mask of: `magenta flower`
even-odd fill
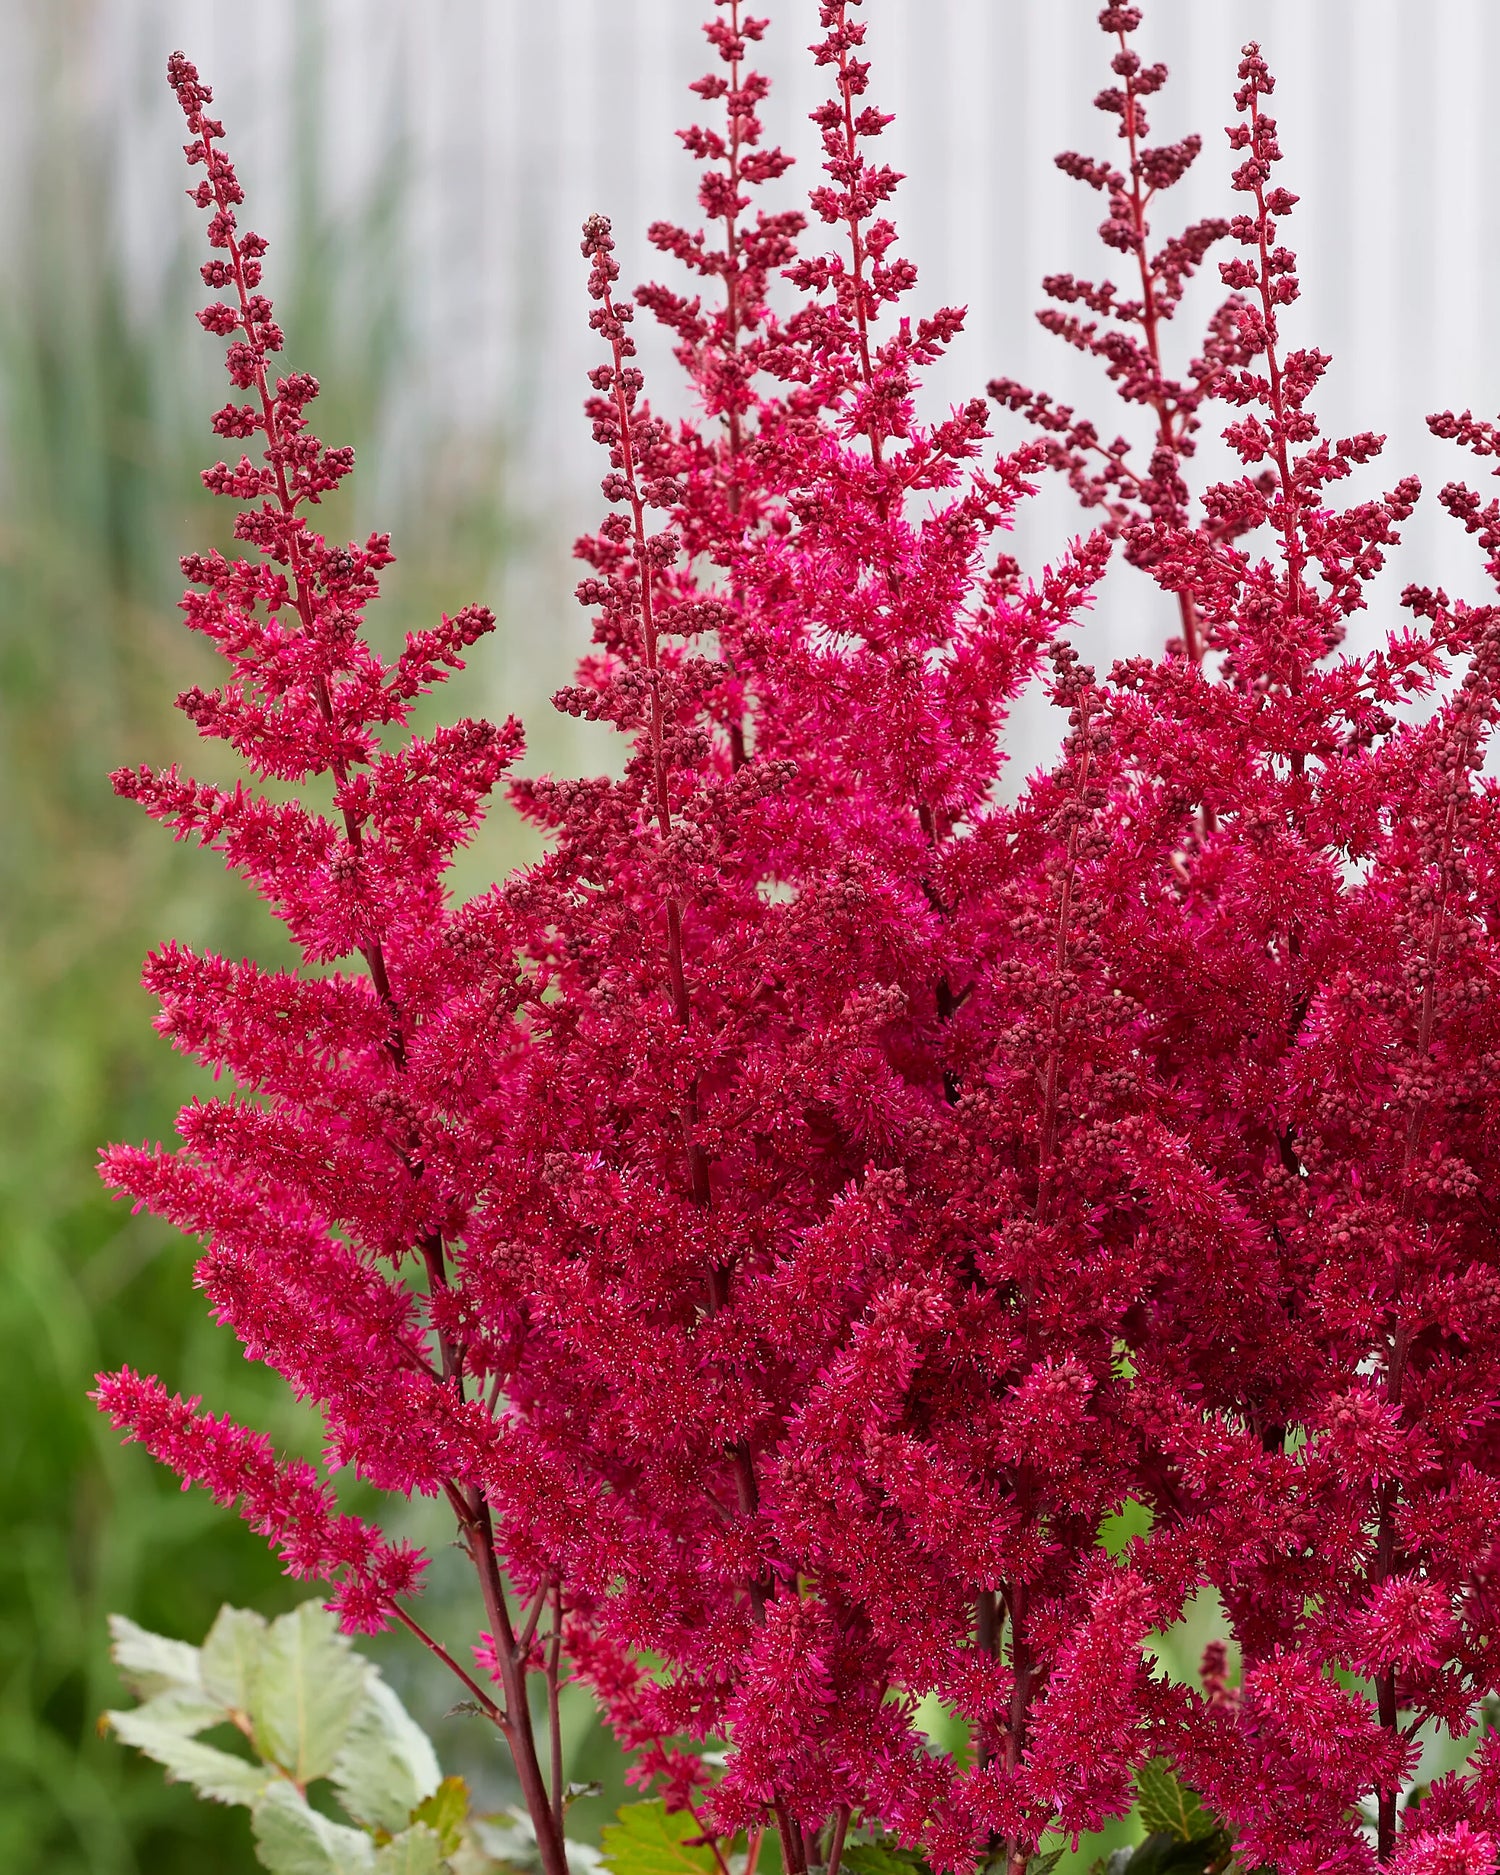
[[[629,748],[620,778],[509,780],[510,796],[547,836],[542,860],[460,904],[446,870],[522,749],[515,723],[409,732],[409,711],[493,621],[470,607],[383,663],[360,633],[390,544],[330,548],[307,514],[353,465],[306,428],[316,381],[272,370],[282,344],[207,91],[180,55],[170,62],[213,249],[205,313],[239,392],[213,427],[250,448],[204,478],[237,502],[242,559],[190,556],[185,616],[226,658],[222,687],[180,702],[276,793],[132,771],[115,785],[244,875],[284,921],[308,968],[278,973],[169,946],[147,964],[164,1034],[233,1081],[182,1115],[177,1149],[111,1148],[105,1177],[206,1244],[198,1279],[217,1315],[324,1413],[328,1458],[388,1492],[443,1495],[478,1574],[477,1683],[407,1609],[420,1561],[332,1509],[326,1484],[127,1372],[99,1384],[116,1424],[269,1533],[295,1572],[326,1576],[350,1626],[400,1618],[463,1676],[511,1745],[547,1875],[564,1875],[559,1758],[544,1776],[527,1684],[587,1683],[637,1765],[718,1844],[775,1827],[787,1875],[838,1863],[854,1831],[920,1850],[935,1869],[1025,1868],[1045,1832],[1084,1833],[1131,1808],[1147,1761],[1166,1758],[1193,1795],[1198,1868],[1227,1866],[1466,1875],[1492,1862],[1500,1787],[1490,1745],[1401,1813],[1425,1731],[1472,1735],[1495,1684],[1500,1372],[1496,792],[1483,767],[1500,704],[1500,609],[1415,590],[1377,653],[1338,649],[1420,490],[1335,504],[1382,439],[1322,437],[1314,404],[1327,356],[1284,335],[1299,293],[1266,63],[1252,45],[1239,66],[1229,212],[1151,246],[1147,210],[1200,153],[1200,139],[1149,148],[1145,104],[1167,77],[1133,49],[1139,9],[1106,6],[1120,159],[1059,159],[1108,202],[1101,234],[1129,284],[1053,276],[1046,324],[1100,362],[1141,435],[1134,443],[1003,379],[990,392],[1040,434],[997,453],[982,399],[929,418],[921,373],[962,330],[961,312],[903,313],[916,271],[898,252],[856,0],[820,6],[823,174],[800,212],[751,210],[789,161],[761,143],[765,81],[746,65],[767,24],[720,0],[707,30],[718,67],[693,88],[715,118],[685,132],[707,229],[652,228],[695,285],[622,296],[609,223],[584,225],[606,518],[579,546],[595,644],[556,706],[616,726]],[[1071,643],[1115,545],[1165,593],[1173,640],[1100,676]],[[1100,527],[1029,579],[1002,539],[1043,467],[1061,469]],[[1067,722],[1059,760],[1001,795],[1007,708],[1036,679]],[[677,428],[652,413],[631,330],[638,305],[671,330],[700,414]],[[1229,1622],[1193,1691],[1159,1673],[1150,1639],[1211,1588]],[[1181,375],[1164,349],[1187,282],[1221,241],[1226,298]],[[1217,403],[1240,470],[1195,491],[1193,442]],[[1500,569],[1500,508],[1455,485],[1442,499]],[[968,1731],[966,1752],[936,1751],[918,1716],[933,1700]],[[1433,425],[1484,457],[1498,432],[1466,415]],[[1102,1534],[1128,1504],[1147,1528],[1112,1554]],[[722,1769],[684,1745],[723,1740]]]

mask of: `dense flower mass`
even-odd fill
[[[516,723],[409,732],[410,711],[494,621],[473,606],[381,660],[361,632],[390,543],[330,547],[308,514],[353,466],[307,427],[316,380],[276,368],[282,345],[209,92],[181,54],[170,62],[214,255],[202,272],[236,392],[213,426],[248,449],[203,478],[236,501],[243,557],[189,556],[185,617],[226,659],[223,685],[179,701],[275,792],[136,771],[114,781],[178,834],[214,847],[272,905],[308,968],[278,972],[168,946],[147,964],[163,1032],[234,1086],[182,1113],[179,1148],[111,1148],[108,1181],[206,1243],[197,1278],[215,1313],[325,1415],[328,1459],[389,1492],[443,1495],[476,1568],[484,1620],[475,1645],[550,1875],[564,1875],[562,1789],[544,1774],[527,1686],[585,1682],[637,1764],[719,1844],[774,1829],[787,1875],[837,1864],[860,1831],[919,1851],[935,1869],[1026,1868],[1045,1832],[1084,1833],[1131,1809],[1144,1768],[1165,1759],[1211,1819],[1198,1865],[1479,1874],[1500,1843],[1500,1758],[1480,1733],[1500,1639],[1500,1157],[1491,1116],[1500,1081],[1500,802],[1483,766],[1500,705],[1500,608],[1413,588],[1377,652],[1338,648],[1420,491],[1411,477],[1340,506],[1382,439],[1322,437],[1314,404],[1327,356],[1282,334],[1299,289],[1266,62],[1246,47],[1230,130],[1232,210],[1153,245],[1146,212],[1200,154],[1199,138],[1151,148],[1145,106],[1167,77],[1134,49],[1139,8],[1106,6],[1119,156],[1058,159],[1108,203],[1101,235],[1127,282],[1051,277],[1046,325],[1104,365],[1136,441],[1002,378],[989,389],[1032,435],[998,450],[984,400],[924,416],[920,376],[963,328],[959,309],[904,314],[916,271],[898,252],[858,0],[820,6],[822,176],[803,214],[755,206],[790,165],[761,139],[766,82],[747,63],[768,23],[716,0],[703,123],[685,131],[706,226],[650,231],[694,283],[621,294],[609,223],[584,225],[606,518],[578,547],[594,645],[556,707],[616,727],[629,749],[619,778],[509,779],[510,798],[547,836],[543,859],[461,904],[444,877],[523,745]],[[351,1627],[415,1618],[420,1561],[334,1509],[317,1477],[126,1371],[99,1384],[115,1423],[268,1532],[294,1571],[326,1576]],[[1177,618],[1165,652],[1093,671],[1073,643],[1116,544]],[[1048,467],[1064,471],[1097,529],[1032,577],[1003,548],[1013,514]],[[1035,681],[1066,724],[1058,760],[1002,791],[1006,710]],[[674,425],[651,410],[632,332],[638,307],[671,330],[698,415]],[[1161,1674],[1150,1639],[1211,1591],[1228,1622],[1194,1689]],[[1226,295],[1185,369],[1168,368],[1169,321],[1215,250]],[[1500,579],[1500,507],[1455,483],[1441,495]],[[1217,404],[1240,472],[1193,491],[1194,439]],[[1416,1787],[1419,1746],[1438,1726],[1477,1745],[1465,1769]],[[1500,432],[1466,413],[1432,425],[1481,457],[1500,453]],[[949,1754],[918,1720],[937,1703],[969,1740]]]

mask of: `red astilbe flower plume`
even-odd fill
[[[1105,862],[1092,682],[1059,647],[1052,688],[1078,724],[1065,764],[1014,812],[992,807],[1004,708],[1103,570],[1104,543],[1093,540],[1033,589],[985,548],[1025,491],[1034,451],[984,467],[985,407],[977,401],[933,426],[916,416],[917,375],[958,328],[957,313],[881,327],[913,276],[878,213],[897,181],[865,153],[887,120],[869,104],[855,10],[829,5],[815,54],[836,88],[817,113],[827,164],[812,205],[841,246],[787,269],[800,298],[784,319],[742,297],[712,315],[653,288],[640,297],[679,333],[715,420],[708,436],[674,434],[646,407],[607,223],[585,226],[595,327],[609,347],[590,406],[617,512],[581,548],[598,649],[560,703],[623,729],[634,751],[619,782],[516,784],[515,797],[553,836],[548,857],[497,894],[535,969],[522,1095],[484,1134],[497,1176],[461,1258],[466,1291],[483,1320],[531,1320],[501,1376],[506,1398],[579,1478],[580,1514],[565,1566],[571,1611],[622,1658],[650,1650],[666,1671],[646,1700],[650,1726],[728,1737],[730,1758],[702,1813],[726,1834],[775,1813],[789,1867],[818,1860],[828,1831],[856,1812],[961,1867],[1000,1833],[1022,1859],[1057,1813],[1080,1828],[1129,1803],[1128,1768],[1143,1747],[1132,1677],[1085,1751],[1064,1742],[1089,1659],[1138,1657],[1156,1605],[1095,1551],[1095,1531],[1127,1494],[1130,1441],[1117,1435],[1113,1343],[1135,1292],[1128,1258],[1110,1264],[1059,1166],[1077,1130],[1130,1096],[1126,1078],[1067,1111],[1082,972],[1124,1051],[1129,1022],[1088,943],[1083,885]],[[934,1692],[977,1729],[982,1762],[968,1770],[931,1751],[912,1714]],[[632,1743],[643,1736],[640,1682],[591,1665],[588,1674]],[[745,408],[716,401],[725,348],[742,317],[754,331],[734,355]],[[699,587],[687,543],[726,573],[722,592]],[[692,144],[720,162],[730,138],[698,130]],[[698,264],[706,238],[663,240]],[[712,264],[744,249],[731,229]],[[725,104],[758,90],[737,74]]]
[[[158,1026],[180,1047],[235,1078],[240,1092],[184,1111],[179,1150],[113,1147],[103,1161],[109,1183],[208,1243],[197,1274],[216,1316],[324,1412],[330,1463],[350,1466],[384,1490],[447,1494],[482,1576],[492,1627],[509,1632],[485,1488],[492,1468],[536,1477],[481,1399],[465,1393],[465,1324],[446,1287],[448,1243],[463,1230],[481,1170],[454,1151],[451,1107],[494,1100],[505,1082],[507,1020],[518,996],[508,949],[448,902],[443,873],[522,745],[518,726],[462,721],[423,738],[405,733],[411,708],[494,622],[479,606],[409,638],[393,664],[380,660],[360,632],[390,553],[386,536],[333,548],[306,515],[353,468],[351,451],[325,448],[306,425],[318,383],[305,374],[272,375],[284,338],[260,289],[264,239],[237,227],[243,195],[195,68],[179,53],[167,71],[192,136],[185,154],[206,173],[192,197],[210,216],[205,283],[228,294],[198,315],[205,329],[226,338],[230,381],[251,400],[226,406],[213,421],[220,436],[259,441],[259,455],[206,471],[206,485],[243,503],[233,530],[251,557],[188,556],[187,623],[215,643],[230,668],[222,687],[178,700],[203,735],[229,742],[253,772],[302,790],[289,800],[198,783],[176,772],[121,771],[114,785],[184,837],[212,846],[263,895],[317,976],[275,972],[169,946],[150,960],[146,979],[163,1004]],[[312,1517],[310,1473],[271,1473],[255,1436],[205,1421],[241,1458],[199,1462],[186,1422],[165,1435],[157,1395],[122,1376],[101,1382],[100,1401],[159,1455],[226,1498],[238,1491],[299,1572],[345,1577],[336,1597],[349,1620],[367,1628],[411,1616],[393,1600],[416,1586],[416,1565],[388,1566],[373,1538],[297,1538]],[[530,1733],[525,1652],[506,1646],[504,1710],[487,1702],[511,1743],[550,1875],[565,1867]],[[423,1274],[419,1298],[408,1275],[413,1259]]]
[[[332,1491],[306,1462],[276,1460],[266,1437],[197,1411],[199,1402],[169,1395],[159,1381],[139,1376],[127,1367],[101,1379],[94,1397],[116,1426],[180,1474],[184,1489],[203,1484],[221,1505],[238,1504],[246,1521],[273,1544],[293,1576],[340,1580],[334,1603],[351,1631],[377,1631],[385,1625],[393,1599],[416,1592],[426,1560],[408,1545],[387,1543],[365,1520],[335,1512]]]
[[[223,687],[181,701],[279,794],[137,772],[116,784],[249,878],[284,921],[308,968],[276,972],[167,946],[147,964],[165,1033],[237,1085],[181,1115],[179,1150],[113,1148],[104,1169],[117,1188],[207,1241],[198,1276],[216,1314],[324,1413],[328,1456],[386,1491],[443,1493],[479,1575],[478,1685],[402,1607],[420,1561],[334,1510],[318,1478],[127,1372],[99,1385],[116,1423],[265,1528],[295,1568],[331,1577],[351,1623],[400,1618],[461,1674],[510,1742],[548,1875],[563,1875],[561,1790],[539,1767],[527,1687],[541,1673],[553,1715],[564,1670],[590,1687],[636,1766],[718,1843],[774,1826],[787,1875],[838,1862],[851,1828],[894,1837],[942,1870],[1025,1869],[1045,1831],[1084,1832],[1129,1809],[1141,1761],[1164,1754],[1203,1797],[1245,1866],[1476,1870],[1499,1835],[1500,1758],[1485,1744],[1397,1825],[1423,1726],[1470,1734],[1493,1680],[1491,1581],[1500,1552],[1500,1248],[1494,1236],[1496,794],[1483,769],[1500,702],[1500,610],[1413,588],[1407,625],[1359,658],[1339,649],[1419,489],[1334,504],[1382,439],[1321,437],[1313,404],[1328,358],[1282,336],[1298,290],[1265,61],[1246,47],[1231,137],[1239,211],[1150,249],[1147,207],[1198,155],[1198,141],[1148,148],[1145,105],[1166,79],[1134,51],[1139,8],[1108,6],[1122,164],[1062,159],[1109,200],[1104,241],[1136,266],[1140,293],[1055,277],[1053,329],[1095,356],[1150,431],[1146,458],[1003,380],[992,390],[1043,434],[997,455],[981,399],[929,420],[920,378],[963,326],[956,308],[912,320],[857,0],[820,5],[822,173],[802,214],[752,207],[788,160],[761,142],[765,82],[746,62],[767,24],[720,0],[707,29],[718,67],[694,87],[713,119],[684,132],[710,234],[658,223],[651,237],[694,281],[622,296],[609,222],[583,229],[598,361],[588,401],[610,513],[578,546],[595,643],[555,703],[626,738],[619,776],[507,784],[548,842],[542,860],[459,906],[445,872],[521,745],[515,724],[408,732],[409,710],[493,621],[473,607],[382,662],[361,634],[389,543],[330,549],[306,515],[352,464],[307,431],[314,380],[272,372],[281,343],[205,88],[173,58],[224,300],[205,310],[240,392],[215,429],[256,449],[207,478],[238,501],[243,558],[193,556],[185,614],[228,661]],[[1171,600],[1181,632],[1165,656],[1093,671],[1069,641],[1115,539]],[[1044,465],[1064,468],[1098,530],[1029,582],[1000,540]],[[1200,1694],[1159,1676],[1148,1643],[1199,1590],[1218,1592],[1241,1666],[1211,1649]],[[1001,798],[1005,712],[1034,678],[1067,722],[1058,760]],[[1214,241],[1238,244],[1199,361],[1169,376],[1161,331]],[[674,426],[652,412],[633,342],[637,306],[670,329],[699,414]],[[1239,474],[1194,493],[1192,447],[1211,400],[1228,403]],[[1442,498],[1500,571],[1500,507],[1455,484]],[[968,1729],[968,1753],[935,1751],[917,1716],[931,1699]],[[1114,1555],[1100,1533],[1132,1501],[1151,1529]],[[1486,457],[1498,432],[1466,415],[1434,426]],[[722,1773],[682,1740],[723,1740]]]
[[[1379,453],[1379,437],[1320,438],[1312,402],[1327,356],[1285,346],[1279,325],[1298,294],[1295,258],[1279,234],[1297,199],[1272,179],[1280,154],[1265,60],[1247,46],[1240,68],[1233,185],[1245,203],[1228,228],[1243,254],[1220,268],[1235,295],[1217,327],[1226,341],[1204,390],[1238,410],[1225,434],[1245,472],[1187,505],[1128,523],[1131,552],[1201,625],[1201,646],[1217,655],[1118,666],[1100,710],[1128,761],[1113,794],[1143,863],[1128,891],[1109,900],[1099,939],[1150,1016],[1140,1044],[1162,1087],[1170,1130],[1133,1169],[1159,1221],[1138,1246],[1172,1253],[1126,1332],[1135,1374],[1126,1412],[1142,1430],[1141,1482],[1156,1519],[1141,1568],[1198,1576],[1220,1593],[1245,1666],[1233,1700],[1217,1667],[1201,1701],[1179,1688],[1152,1699],[1159,1736],[1237,1839],[1237,1856],[1288,1870],[1485,1855],[1495,1812],[1483,1751],[1398,1833],[1398,1803],[1424,1726],[1476,1737],[1479,1702],[1493,1685],[1486,1583],[1499,1499],[1488,1428],[1500,1382],[1489,1305],[1500,1255],[1490,1211],[1497,1169],[1483,1116],[1495,1047],[1489,1031],[1493,786],[1481,774],[1495,713],[1495,612],[1414,588],[1405,599],[1417,622],[1363,658],[1335,652],[1419,491],[1409,478],[1381,498],[1335,508],[1329,492]],[[1473,532],[1495,531],[1475,497],[1455,487],[1443,501]],[[1485,428],[1450,416],[1433,427],[1485,452]],[[1406,708],[1448,685],[1423,718]]]
[[[1060,153],[1057,167],[1107,197],[1108,213],[1098,233],[1135,276],[1123,290],[1110,280],[1089,281],[1067,273],[1048,275],[1042,286],[1054,304],[1038,313],[1039,323],[1073,347],[1100,360],[1123,403],[1146,412],[1154,427],[1144,452],[1123,435],[1107,440],[1093,420],[1007,377],[991,380],[988,394],[1004,407],[1024,413],[1045,436],[1048,465],[1065,474],[1084,508],[1102,511],[1103,525],[1124,537],[1126,559],[1148,568],[1153,562],[1150,523],[1181,526],[1187,517],[1189,494],[1183,471],[1195,452],[1202,405],[1224,367],[1242,361],[1242,344],[1234,325],[1240,299],[1232,295],[1211,319],[1200,350],[1182,378],[1171,376],[1164,356],[1164,331],[1212,246],[1230,232],[1227,220],[1213,216],[1188,225],[1152,252],[1147,210],[1158,195],[1178,183],[1202,151],[1202,138],[1195,134],[1171,144],[1148,146],[1147,100],[1162,90],[1168,76],[1165,64],[1146,64],[1130,41],[1143,20],[1137,6],[1110,4],[1098,16],[1099,27],[1116,46],[1110,69],[1120,82],[1098,93],[1094,106],[1118,121],[1124,168],[1077,152]],[[1196,663],[1206,645],[1190,593],[1179,588],[1182,635],[1179,647]]]

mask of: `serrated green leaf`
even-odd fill
[[[266,1787],[272,1774],[265,1768],[200,1742],[193,1734],[201,1724],[185,1723],[172,1710],[159,1708],[157,1700],[128,1711],[112,1711],[104,1715],[119,1737],[163,1766],[169,1779],[188,1782],[206,1799],[227,1804],[251,1804]],[[167,1693],[160,1700],[174,1703],[189,1696]],[[214,1708],[205,1724],[214,1722],[224,1716]]]
[[[259,1666],[253,1685],[250,1711],[257,1749],[303,1788],[311,1779],[329,1776],[365,1698],[370,1672],[339,1630],[335,1617],[316,1602],[307,1602],[271,1623],[262,1641]]]
[[[706,1875],[717,1866],[712,1850],[706,1845],[689,1846],[685,1839],[701,1835],[701,1827],[686,1812],[668,1813],[661,1800],[627,1805],[617,1813],[617,1821],[601,1831],[602,1862],[611,1875],[700,1875]]]
[[[437,1832],[446,1855],[453,1855],[459,1848],[470,1809],[470,1794],[465,1780],[457,1775],[442,1780],[435,1789],[411,1809],[410,1822],[422,1823]]]
[[[232,1711],[248,1714],[252,1710],[255,1686],[268,1625],[264,1617],[253,1610],[222,1606],[202,1646],[200,1668],[204,1689],[221,1700]]]
[[[1045,1852],[1037,1851],[1029,1859],[1027,1865],[1027,1875],[1051,1875],[1065,1853],[1062,1846]]]
[[[372,1669],[368,1669],[365,1690],[329,1773],[344,1807],[357,1822],[394,1833],[405,1827],[417,1806],[439,1789],[442,1775],[431,1743],[393,1691]]]
[[[183,1688],[169,1688],[134,1710],[150,1714],[152,1721],[174,1728],[184,1737],[191,1737],[209,1728],[229,1722],[229,1715],[221,1705],[200,1691]]]
[[[375,1875],[440,1875],[444,1867],[444,1848],[439,1834],[424,1823],[416,1823],[395,1836],[376,1853],[374,1863]]]
[[[1157,1759],[1141,1767],[1137,1773],[1136,1784],[1142,1820],[1149,1833],[1170,1835],[1182,1842],[1201,1841],[1217,1833],[1219,1826],[1215,1818],[1203,1808],[1196,1793],[1179,1782],[1163,1760]]]
[[[200,1675],[200,1650],[190,1644],[151,1633],[121,1614],[111,1614],[108,1618],[111,1641],[111,1656],[125,1684],[139,1699],[148,1700],[168,1690],[204,1691]]]
[[[375,1851],[370,1836],[334,1822],[313,1811],[296,1788],[280,1777],[269,1786],[253,1808],[252,1817],[257,1857],[275,1875],[375,1875]]]

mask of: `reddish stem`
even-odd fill
[[[565,1799],[563,1777],[563,1756],[560,1708],[560,1662],[562,1638],[562,1604],[560,1583],[554,1578],[551,1600],[553,1625],[547,1656],[546,1671],[553,1813],[559,1839],[564,1834]]]
[[[1269,250],[1267,231],[1268,215],[1263,178],[1257,173],[1253,188],[1257,207],[1258,286],[1265,332],[1265,346],[1274,429],[1273,454],[1282,491],[1282,531],[1287,559],[1287,591],[1294,618],[1302,616],[1305,559],[1300,534],[1300,509],[1285,437],[1286,410],[1282,372],[1276,346],[1276,313],[1270,291]],[[1252,147],[1262,120],[1259,103],[1260,94],[1251,83],[1250,108]]]
[[[240,313],[239,325],[254,359],[254,386],[261,405],[261,427],[267,439],[266,457],[274,476],[277,502],[288,525],[285,536],[290,568],[292,599],[307,637],[313,639],[316,627],[316,604],[300,555],[296,514],[299,497],[292,495],[286,479],[283,455],[284,445],[262,354],[255,340],[243,254],[234,232],[233,207],[222,179],[215,174],[212,139],[205,129],[198,138],[224,230]],[[375,939],[360,948],[378,995],[391,1017],[393,1033],[388,1045],[399,1063],[404,1057],[404,1039],[380,941]],[[313,688],[320,714],[331,728],[335,719],[327,677],[319,673]],[[362,850],[361,822],[346,808],[342,811],[346,834],[356,857]],[[329,756],[332,769],[340,784],[347,780],[347,766],[336,751]]]
[[[728,113],[728,148],[729,206],[724,217],[726,244],[726,343],[724,348],[732,359],[738,359],[740,320],[738,285],[739,259],[738,205],[741,182],[741,140],[740,115],[736,102],[740,87],[741,61],[737,58],[730,62],[730,95]],[[737,398],[731,401],[728,416],[731,460],[737,463],[742,449],[742,421]],[[738,44],[740,28],[740,0],[730,0],[730,31]],[[728,497],[731,512],[738,512],[740,492],[737,480],[730,479]]]
[[[867,256],[863,240],[861,216],[852,212],[847,218],[851,247],[853,298],[862,378],[867,390],[873,386],[873,372],[869,341],[864,267]],[[842,107],[845,156],[851,177],[856,172],[859,159],[858,138],[855,128],[852,90],[849,71],[849,46],[844,37],[848,7],[840,0],[836,30],[841,35],[838,70],[838,86]],[[882,462],[882,437],[872,421],[868,434],[873,464],[878,468]],[[845,185],[852,191],[852,180]]]
[[[495,1547],[492,1517],[486,1502],[476,1489],[464,1493],[468,1517],[462,1531],[476,1569],[492,1634],[511,1727],[508,1737],[523,1797],[536,1834],[544,1875],[568,1875],[562,1829],[543,1779],[527,1695],[527,1669],[518,1651]]]
[[[699,1831],[704,1843],[712,1853],[721,1875],[730,1875],[729,1865],[720,1847],[719,1838],[705,1825],[696,1808],[689,1802],[687,1809]]]
[[[1009,1775],[1017,1770],[1024,1752],[1028,1711],[1034,1683],[1034,1669],[1026,1634],[1028,1591],[1024,1584],[1014,1583],[1006,1598],[1011,1636],[1012,1693],[1004,1752],[1004,1768]],[[1006,1852],[1008,1875],[1024,1875],[1029,1858],[1016,1836],[1007,1839]]]
[[[510,1735],[510,1719],[446,1649],[397,1603],[391,1601],[388,1605],[389,1612],[419,1640],[469,1691],[484,1714],[509,1741]]]
[[[1419,1007],[1415,1054],[1424,1059],[1430,1054],[1436,1015],[1436,985],[1447,912],[1447,886],[1444,880],[1433,914],[1424,961],[1422,998]],[[1377,1548],[1372,1580],[1381,1583],[1391,1574],[1395,1564],[1395,1522],[1400,1503],[1400,1480],[1392,1477],[1381,1488],[1378,1499]],[[1386,1379],[1386,1401],[1400,1412],[1410,1348],[1408,1327],[1398,1321],[1392,1327]],[[1411,1215],[1412,1174],[1427,1103],[1415,1103],[1407,1127],[1403,1153],[1401,1211],[1403,1222]],[[1393,1786],[1378,1790],[1377,1848],[1380,1861],[1386,1862],[1394,1850],[1397,1791]],[[1377,1712],[1381,1727],[1394,1736],[1398,1723],[1397,1682],[1394,1668],[1377,1678]],[[1445,857],[1443,871],[1457,830],[1457,805],[1451,800],[1444,816],[1441,851]],[[1471,745],[1466,766],[1471,771],[1475,752]],[[1401,1284],[1398,1270],[1397,1281],[1398,1305]]]
[[[826,1875],[839,1875],[845,1840],[851,1814],[850,1807],[846,1804],[839,1807],[835,1828],[827,1864]]]
[[[1131,216],[1142,291],[1142,325],[1153,370],[1153,385],[1150,401],[1157,417],[1159,443],[1177,458],[1182,438],[1174,424],[1174,414],[1165,390],[1161,359],[1160,318],[1156,295],[1156,274],[1149,264],[1146,244],[1147,230],[1145,215],[1147,201],[1138,146],[1134,71],[1126,73],[1124,125],[1129,155]],[[1201,664],[1205,649],[1195,604],[1190,594],[1180,590],[1177,595],[1186,653],[1192,664]],[[1122,52],[1130,52],[1125,32],[1116,35]]]

